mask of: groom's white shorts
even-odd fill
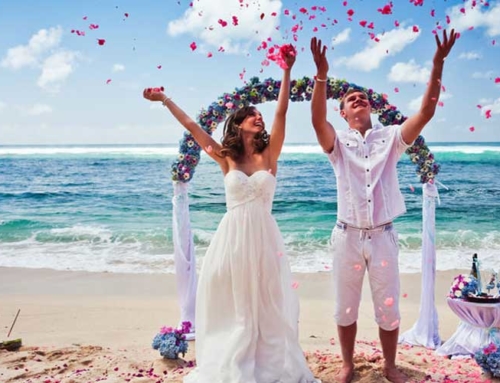
[[[333,268],[335,307],[334,317],[339,326],[348,326],[357,321],[365,269],[368,273],[376,321],[383,330],[391,331],[399,327],[400,318],[399,307],[400,284],[399,279],[398,256],[399,250],[397,233],[391,224],[384,225],[373,229],[362,229],[354,228],[338,221],[331,235],[331,243],[333,255]]]

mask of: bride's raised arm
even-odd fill
[[[220,153],[222,146],[216,141],[179,107],[173,102],[171,98],[166,96],[162,89],[158,88],[146,88],[143,92],[144,98],[151,101],[161,102],[179,122],[186,129],[190,132],[199,145],[203,148],[208,155],[218,162],[224,171],[227,167],[227,161]]]
[[[296,54],[295,48],[291,45],[287,45],[279,49],[283,59],[287,66],[283,71],[283,75],[278,98],[274,119],[270,134],[269,148],[272,161],[276,163],[281,152],[285,137],[286,116],[289,104],[290,88],[290,80],[291,70],[295,62]]]

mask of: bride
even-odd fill
[[[254,106],[241,108],[227,118],[220,145],[189,117],[168,97],[158,89],[145,89],[143,95],[148,100],[162,102],[179,122],[189,131],[204,150],[219,164],[224,175],[227,211],[220,223],[205,256],[198,284],[196,306],[196,368],[183,379],[185,383],[307,383],[316,381],[308,367],[298,341],[298,299],[292,287],[291,272],[280,231],[271,212],[276,183],[277,162],[284,142],[286,117],[290,90],[290,73],[295,60],[296,53],[293,47],[289,46],[280,53],[287,66],[284,70],[271,135],[267,134],[262,116]]]

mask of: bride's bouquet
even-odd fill
[[[188,344],[185,334],[190,334],[192,323],[188,321],[186,322],[182,322],[181,328],[175,329],[171,327],[162,327],[159,332],[154,338],[152,344],[153,349],[159,350],[161,356],[168,359],[178,359],[180,353],[184,356],[188,348]]]

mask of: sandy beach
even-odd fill
[[[7,334],[18,309],[22,310],[9,339],[22,338],[23,348],[16,352],[0,351],[0,382],[93,382],[97,381],[116,382],[181,382],[183,377],[194,365],[195,342],[190,342],[188,354],[182,359],[175,361],[164,360],[151,346],[151,340],[162,325],[175,326],[179,318],[174,274],[128,274],[57,271],[40,269],[0,268],[0,326],[2,333],[0,340],[7,340]],[[335,375],[340,366],[339,346],[332,316],[333,309],[330,273],[294,274],[301,303],[300,330],[300,342],[307,355],[310,367],[324,383],[335,382]],[[452,382],[482,382],[489,381],[472,359],[449,359],[436,355],[433,350],[402,345],[399,350],[398,363],[413,381]],[[377,327],[374,321],[368,285],[365,282],[358,326],[358,342],[356,348],[356,371],[354,382],[383,382],[381,352],[377,337]],[[402,287],[401,311],[402,315],[401,331],[407,331],[415,322],[419,314],[421,274],[404,274],[401,279]],[[453,279],[460,271],[438,272],[436,283],[436,299],[442,340],[450,338],[460,321],[446,305],[445,296]]]

